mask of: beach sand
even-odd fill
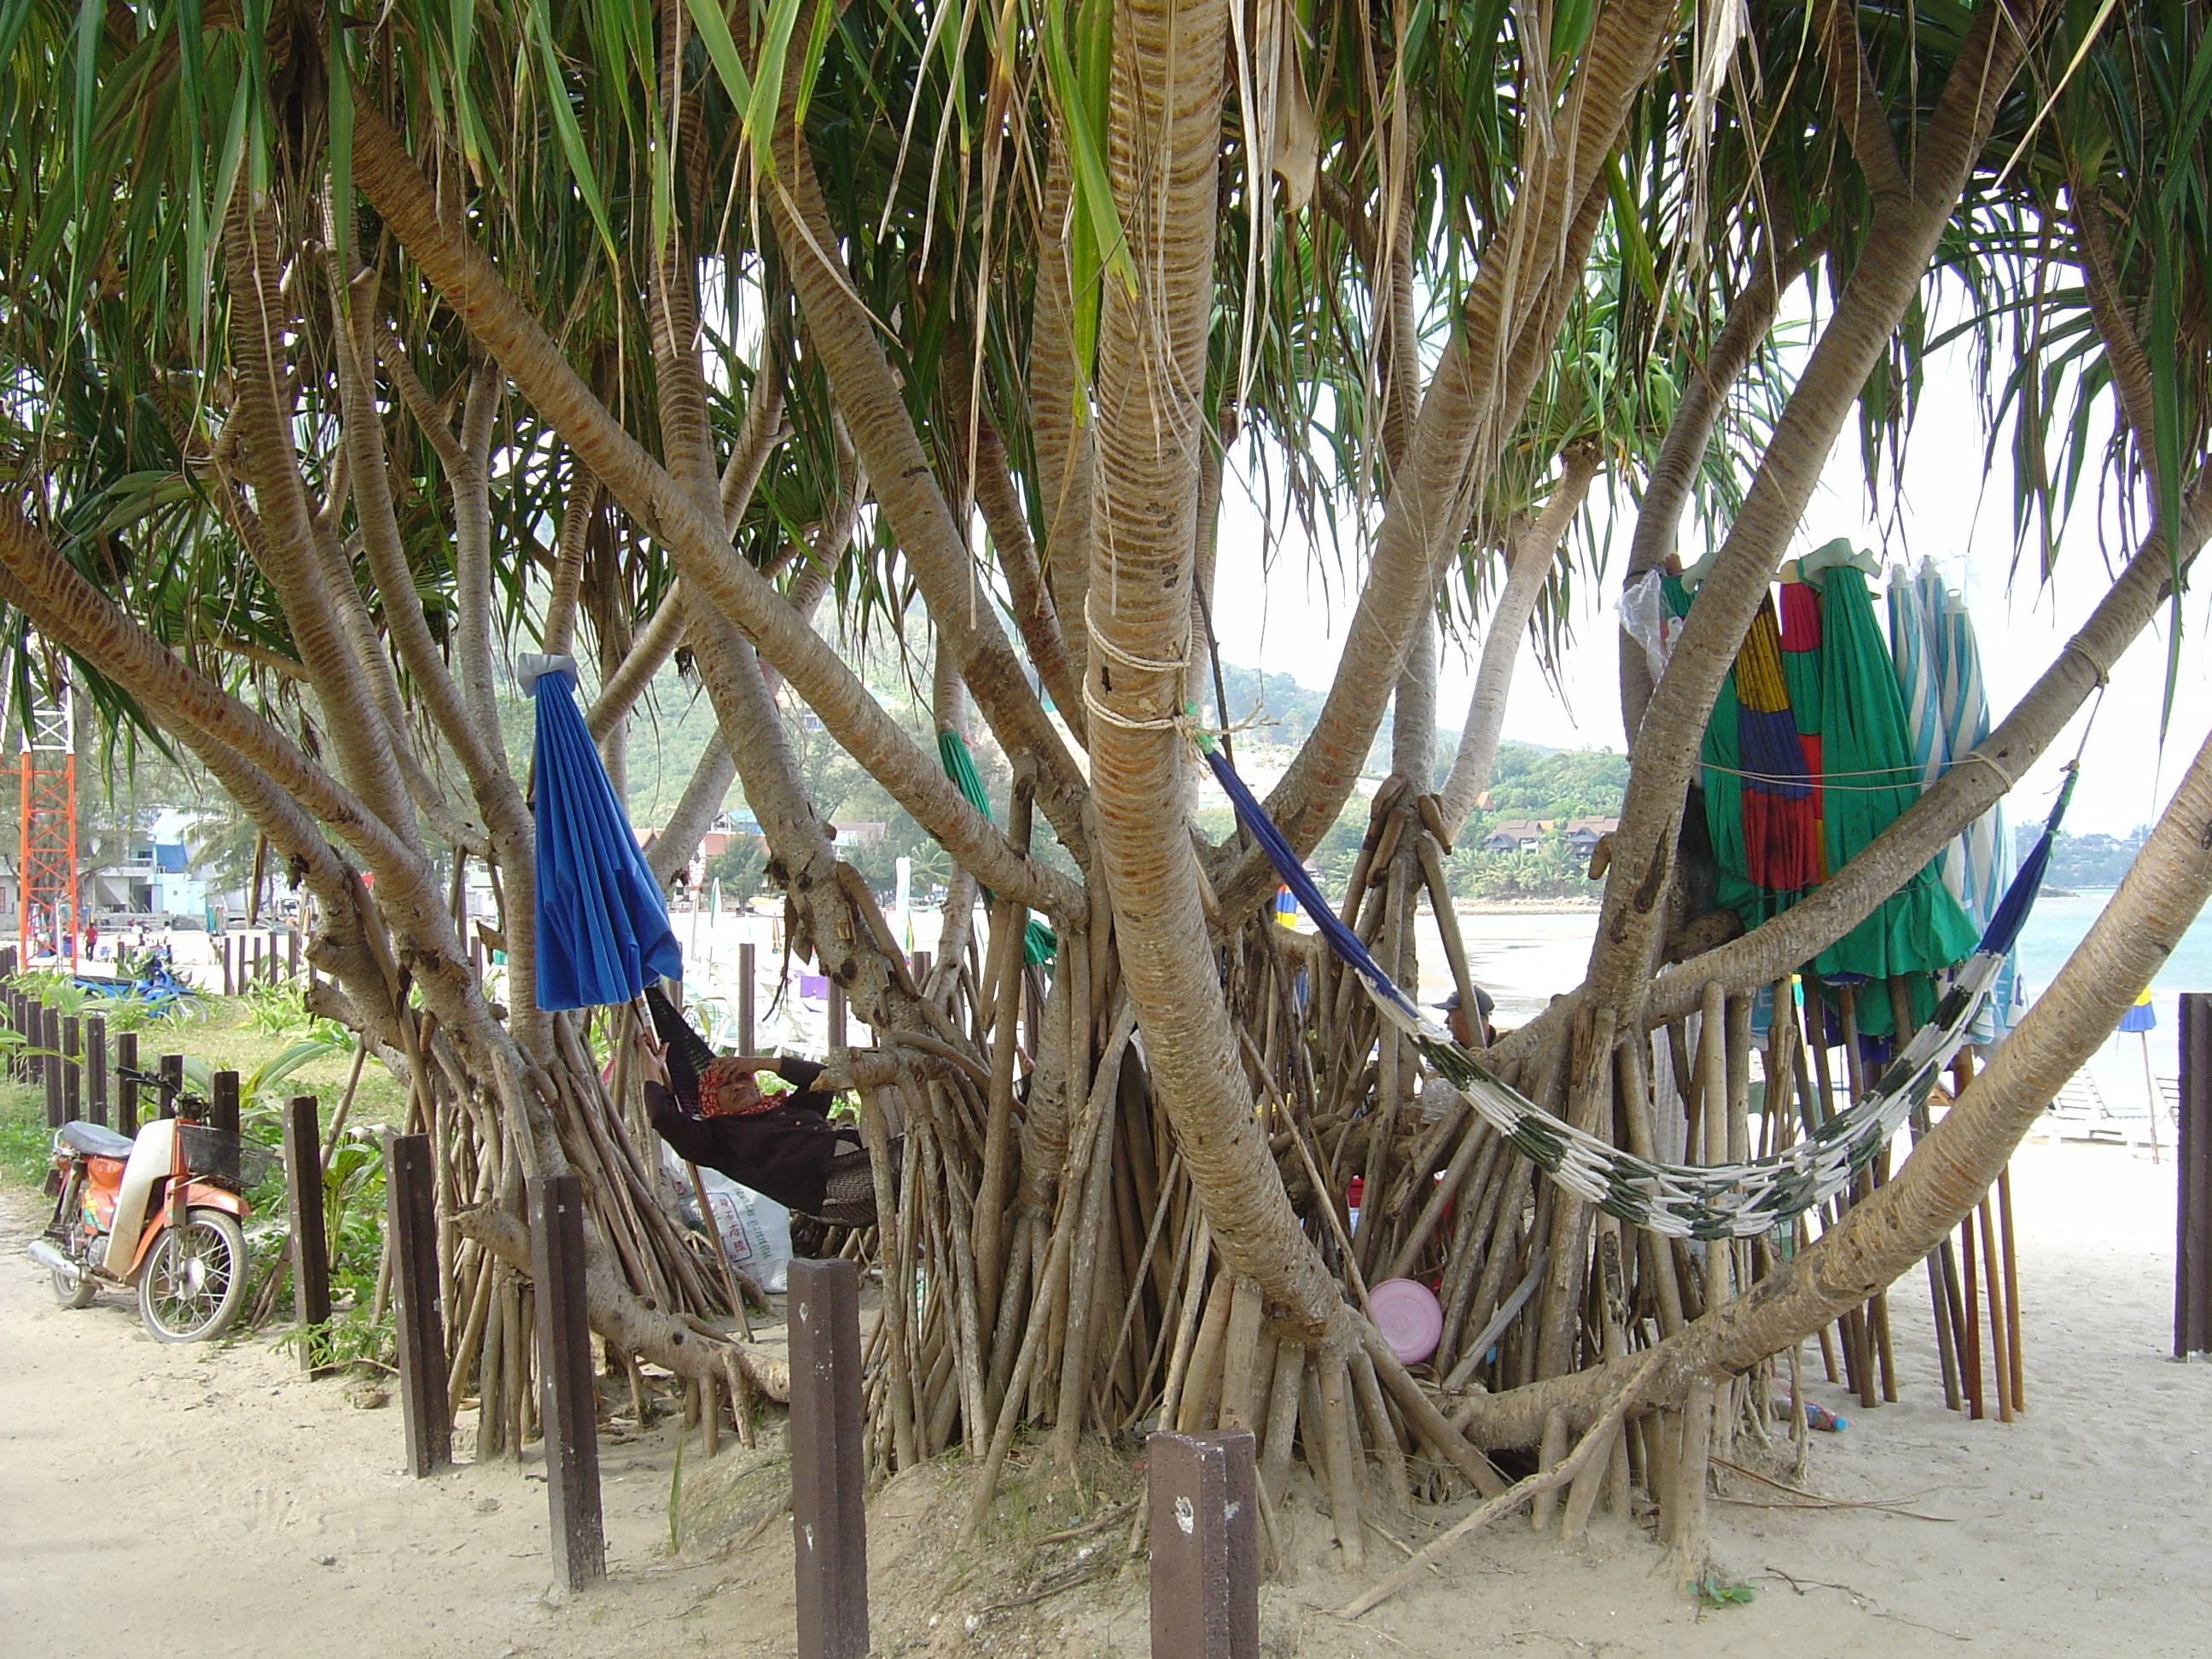
[[[2024,1147],[2015,1165],[2028,1412],[2011,1425],[1943,1410],[1920,1274],[1893,1292],[1902,1400],[1870,1412],[1824,1383],[1808,1391],[1849,1418],[1844,1433],[1814,1436],[1808,1486],[1845,1502],[1888,1501],[1932,1520],[1870,1509],[1787,1510],[1714,1504],[1715,1566],[1757,1592],[1752,1604],[1701,1613],[1680,1595],[1640,1528],[1601,1516],[1586,1547],[1569,1553],[1513,1521],[1456,1547],[1437,1575],[1352,1626],[1328,1614],[1359,1587],[1339,1569],[1309,1492],[1287,1503],[1285,1569],[1262,1590],[1263,1650],[1273,1656],[1567,1654],[1711,1659],[1727,1655],[2205,1655],[2212,1626],[2212,1366],[2170,1359],[2175,1170],[2124,1148],[2072,1144]],[[726,1559],[690,1564],[666,1551],[672,1438],[666,1426],[603,1443],[611,1580],[574,1599],[549,1594],[544,1488],[538,1462],[465,1468],[422,1482],[404,1477],[399,1413],[349,1404],[347,1381],[301,1379],[288,1352],[260,1339],[216,1347],[156,1346],[118,1295],[80,1313],[60,1310],[21,1248],[39,1219],[33,1200],[10,1192],[0,1212],[0,1650],[25,1655],[143,1648],[210,1655],[544,1656],[791,1651],[790,1531],[781,1521]],[[957,1479],[951,1458],[897,1481],[875,1499],[872,1537],[878,1651],[1143,1655],[1146,1591],[1140,1571],[1016,1611],[982,1611],[1000,1593],[945,1554],[955,1505],[929,1500]],[[1413,1516],[1399,1536],[1416,1547],[1458,1511]],[[1787,1502],[1741,1477],[1728,1477],[1729,1497]],[[1376,1575],[1398,1559],[1380,1540],[1369,1551]]]

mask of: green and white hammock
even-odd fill
[[[1902,1048],[1862,1099],[1784,1152],[1760,1161],[1704,1165],[1665,1164],[1634,1156],[1547,1113],[1504,1083],[1431,1021],[1381,969],[1358,939],[1329,906],[1255,799],[1213,744],[1200,738],[1200,750],[1249,832],[1337,956],[1356,973],[1383,1018],[1409,1037],[1435,1073],[1454,1086],[1473,1109],[1564,1188],[1626,1221],[1667,1236],[1717,1240],[1763,1234],[1838,1192],[1892,1139],[1962,1045],[2035,900],[2077,775],[2070,769],[2037,847],[2023,862],[1972,956],[1958,969],[1930,1020]]]

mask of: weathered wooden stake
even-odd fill
[[[738,1045],[740,1052],[750,1054],[756,1052],[756,945],[747,941],[738,946],[739,969],[738,1004]]]
[[[185,1057],[180,1054],[167,1054],[160,1057],[157,1070],[166,1085],[160,1106],[160,1115],[164,1117],[176,1116],[175,1101],[182,1089],[184,1079],[183,1062]]]
[[[91,1016],[86,1021],[84,1066],[87,1115],[92,1121],[104,1126],[108,1121],[110,1079],[108,1071],[106,1021],[101,1016]]]
[[[1205,1433],[1155,1432],[1147,1440],[1147,1486],[1151,1549],[1151,1652],[1153,1659],[1256,1659],[1259,1654],[1257,1506],[1254,1436],[1247,1430]]]
[[[387,1246],[392,1251],[398,1367],[401,1382],[410,1473],[421,1479],[451,1464],[451,1420],[447,1392],[447,1360],[439,1300],[439,1269],[436,1250],[434,1165],[429,1136],[420,1133],[391,1135],[386,1141]]]
[[[846,1048],[848,1042],[848,1021],[846,994],[842,985],[833,979],[829,981],[827,1006],[827,1030],[829,1045],[833,1051]]]
[[[527,1182],[532,1276],[536,1294],[540,1404],[555,1563],[562,1586],[574,1591],[605,1576],[605,1556],[596,1431],[596,1395],[587,1316],[581,1185],[576,1176],[533,1177]]]
[[[297,978],[301,969],[301,942],[299,932],[295,928],[287,934],[286,953],[288,977]]]
[[[2212,993],[2185,993],[2180,998],[2179,1028],[2179,1071],[2177,1158],[2179,1189],[2174,1351],[2177,1359],[2212,1351]]]
[[[211,1081],[210,1121],[212,1127],[234,1135],[239,1133],[240,1120],[240,1076],[234,1070],[214,1073]]]
[[[284,1154],[287,1180],[295,1321],[302,1330],[299,1357],[302,1369],[311,1372],[317,1368],[304,1329],[328,1322],[331,1313],[328,1252],[316,1097],[304,1095],[289,1100],[284,1115]]]
[[[864,1659],[869,1650],[866,1523],[862,1498],[866,1430],[862,1419],[857,1265],[842,1258],[827,1261],[794,1260],[787,1270],[792,1393],[790,1417],[797,1613],[797,1650],[799,1659]]]
[[[135,1071],[138,1066],[138,1037],[136,1032],[118,1033],[115,1047],[115,1063],[118,1075],[116,1081],[116,1129],[125,1136],[135,1136],[138,1125],[138,1083],[119,1074],[125,1071]]]
[[[235,994],[235,983],[232,963],[232,939],[226,934],[219,937],[216,941],[221,974],[222,995],[228,996]]]

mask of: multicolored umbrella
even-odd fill
[[[1751,926],[1787,908],[1822,878],[1822,846],[1815,785],[1809,774],[1782,669],[1779,623],[1771,601],[1762,603],[1716,702],[1701,750],[1707,827],[1720,877],[1719,900]]]
[[[536,705],[532,805],[535,830],[536,998],[541,1009],[558,1011],[630,1001],[657,977],[681,978],[683,961],[662,898],[574,702],[575,664],[570,657],[532,654],[519,660],[518,678]]]

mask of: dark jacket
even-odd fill
[[[811,1087],[824,1067],[805,1059],[785,1058],[777,1063],[776,1073],[799,1090],[759,1113],[739,1116],[701,1117],[686,1112],[667,1088],[647,1083],[644,1097],[653,1128],[678,1155],[691,1163],[713,1169],[801,1214],[817,1214],[823,1204],[826,1173],[831,1159],[860,1146],[856,1130],[834,1127],[824,1115],[836,1099],[833,1093]]]

